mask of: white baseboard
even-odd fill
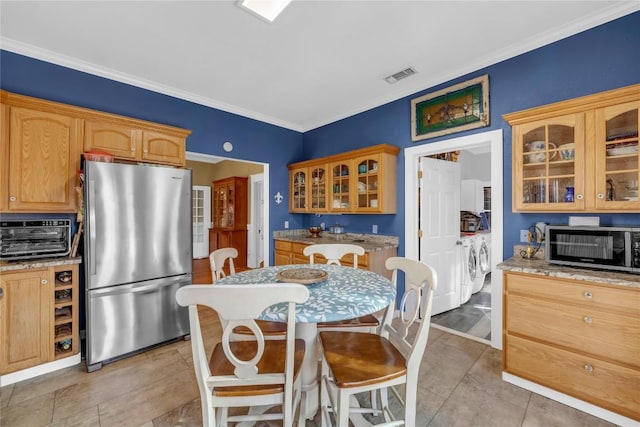
[[[507,382],[551,399],[558,402],[574,408],[607,421],[622,427],[638,427],[637,421],[586,402],[565,394],[505,372],[502,372],[502,379]]]
[[[73,366],[81,363],[81,355],[79,352],[78,354],[62,359],[40,365],[30,368],[0,376],[0,387],[12,384],[41,375],[65,368]]]

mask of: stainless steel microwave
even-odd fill
[[[570,226],[548,225],[545,232],[546,236],[545,256],[548,263],[610,270],[614,270],[640,274],[640,226],[615,227],[593,226]]]

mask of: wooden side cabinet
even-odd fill
[[[0,356],[0,375],[26,369],[79,353],[78,312],[78,264],[3,272],[0,279],[0,340],[2,350]]]
[[[504,272],[504,297],[503,368],[506,372],[630,418],[640,421],[640,327],[640,290],[636,288],[606,285],[583,281],[512,272]]]
[[[212,182],[212,207],[213,227],[210,231],[210,247],[211,251],[221,248],[232,247],[238,249],[238,256],[233,262],[238,267],[247,267],[247,243],[248,233],[247,229],[248,213],[248,179],[244,177],[230,177]]]

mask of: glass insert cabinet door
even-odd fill
[[[339,162],[331,164],[332,189],[331,190],[331,211],[349,210],[350,206],[351,177],[353,176],[351,164],[350,162]]]
[[[376,156],[371,157],[356,159],[355,163],[357,168],[357,208],[360,210],[378,210],[379,206],[379,191],[378,187],[379,181],[379,175],[381,171],[380,164],[380,158]]]
[[[323,166],[319,166],[310,168],[311,185],[310,204],[310,210],[312,211],[319,210],[326,211],[327,207],[327,193],[326,191],[328,179],[326,172],[326,168]]]
[[[235,198],[234,186],[231,184],[229,185],[218,185],[214,186],[214,228],[234,228],[234,220]]]
[[[306,211],[306,174],[307,176],[306,169],[296,170],[292,171],[292,179],[290,179],[291,185],[290,193],[291,195],[291,204],[290,209],[293,211]]]
[[[600,209],[611,209],[640,208],[640,203],[638,199],[638,183],[640,179],[639,142],[638,134],[639,124],[640,101],[635,101],[596,110],[596,135],[595,140],[596,160],[596,207]]]
[[[546,210],[544,211],[582,209],[584,205],[584,151],[585,142],[584,133],[584,114],[575,114],[530,123],[514,128],[515,143],[514,148],[514,165],[515,169],[514,192],[514,207],[518,210]]]

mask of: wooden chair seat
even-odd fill
[[[262,359],[257,363],[258,371],[264,374],[284,372],[286,356],[286,340],[267,340],[265,344],[265,353]],[[284,392],[284,384],[267,384],[265,385],[237,386],[220,387],[214,388],[213,394],[220,397],[245,396],[251,396],[278,393]],[[209,361],[209,366],[212,375],[234,375],[234,366],[225,356],[222,343],[218,343],[215,347]],[[256,353],[257,341],[236,341],[230,343],[231,350],[240,360],[250,360]],[[293,382],[297,379],[303,361],[305,350],[304,340],[296,338],[295,342]]]
[[[319,322],[317,325],[318,329],[339,328],[352,328],[356,327],[369,328],[375,328],[379,326],[379,322],[377,318],[371,314],[362,316],[356,318],[343,320],[330,322]]]
[[[320,339],[326,360],[333,374],[334,379],[339,388],[350,388],[370,385],[400,377],[406,374],[406,360],[398,350],[386,339],[376,334],[353,332],[320,332]]]
[[[398,271],[403,271],[405,279],[405,292],[398,307],[399,319],[392,324],[396,303],[389,304],[376,334],[359,332],[321,331],[319,337],[322,350],[321,397],[321,425],[327,426],[333,417],[338,427],[349,427],[349,412],[367,413],[384,417],[384,427],[403,425],[412,427],[416,425],[417,386],[420,364],[427,344],[433,297],[437,284],[437,274],[432,267],[419,261],[398,257],[390,257],[385,262],[386,268],[392,271],[392,283],[397,285]],[[351,408],[350,401],[355,394],[369,392],[371,396],[369,408]],[[392,412],[388,397],[389,390],[393,393],[404,408],[404,416],[400,419]],[[418,323],[419,307],[424,307],[422,320]],[[404,398],[395,387],[404,385]],[[409,331],[417,323],[417,332]]]
[[[286,334],[286,323],[282,322],[271,321],[255,320],[256,323],[262,332],[266,337],[284,337]],[[244,327],[237,327],[232,331],[236,334],[241,335],[251,335],[253,334],[248,328]]]

